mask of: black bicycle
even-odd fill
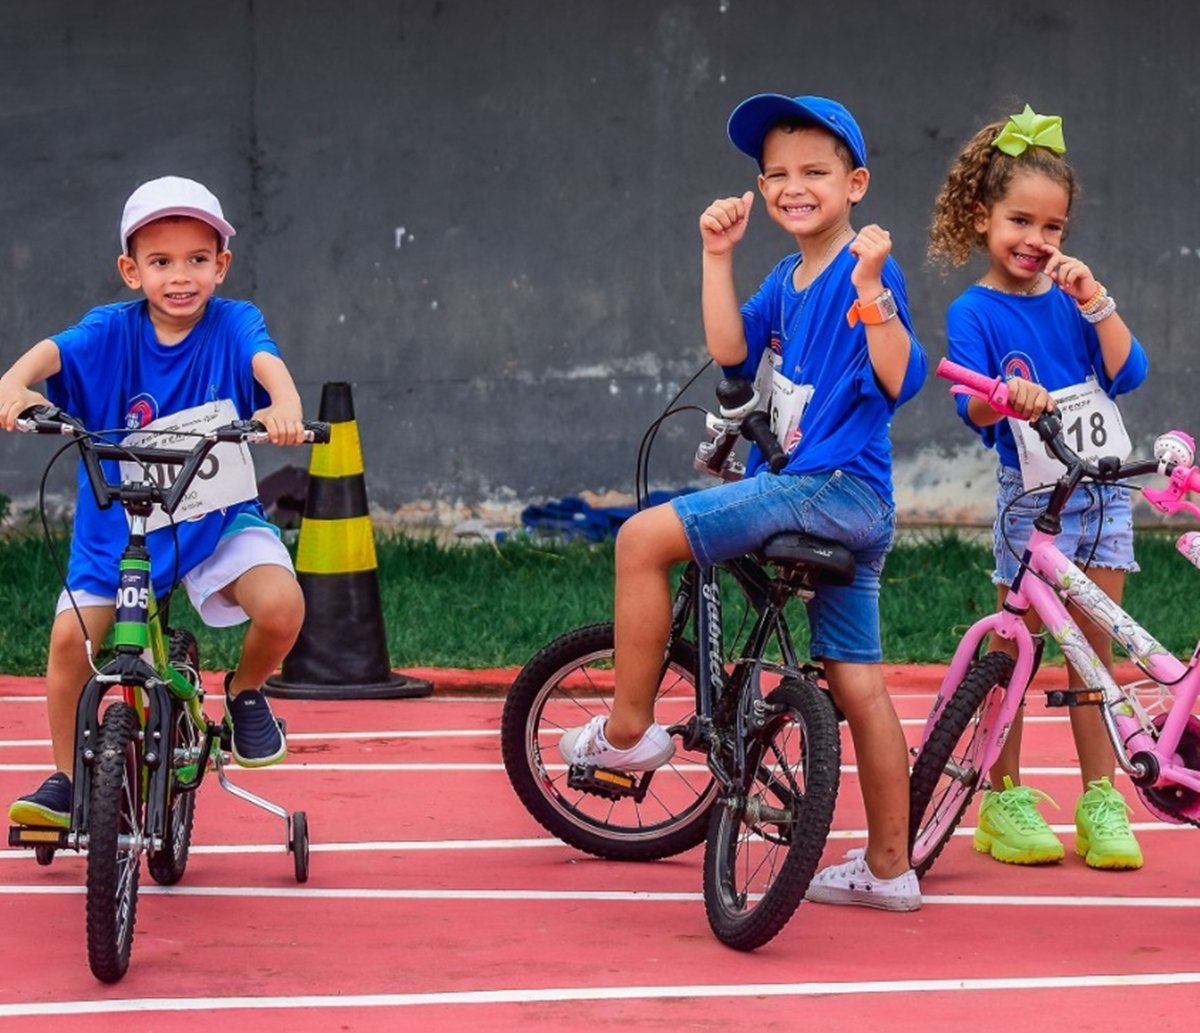
[[[685,566],[674,601],[672,630],[654,707],[678,741],[676,755],[666,767],[641,774],[563,763],[557,747],[562,732],[612,708],[614,635],[611,622],[581,627],[553,640],[527,662],[509,691],[502,717],[502,752],[509,780],[525,807],[549,832],[573,847],[603,858],[644,861],[672,856],[706,841],[703,880],[706,913],[715,936],[730,947],[750,951],[768,942],[787,924],[802,900],[821,857],[832,821],[840,774],[839,717],[817,667],[800,661],[784,613],[789,600],[809,597],[817,583],[851,583],[855,561],[845,546],[801,533],[776,534],[755,553],[706,569],[693,562]],[[718,388],[721,415],[706,415],[711,437],[697,450],[696,467],[730,481],[745,472],[731,451],[741,435],[758,444],[777,472],[785,461],[751,384],[743,380],[723,380]],[[735,634],[741,646],[724,648],[722,592],[731,586],[743,597],[751,629]]]
[[[87,850],[87,944],[90,969],[100,981],[115,982],[126,973],[131,955],[142,854],[153,879],[164,886],[180,881],[188,864],[196,792],[211,765],[222,788],[284,820],[297,882],[308,881],[309,836],[305,811],[290,812],[229,782],[224,770],[230,743],[228,726],[204,715],[198,648],[192,633],[167,626],[167,600],[155,601],[146,538],[146,522],[157,506],[173,515],[197,477],[215,475],[216,444],[267,441],[266,429],[255,421],[239,421],[195,436],[194,447],[184,449],[123,444],[86,430],[78,421],[56,408],[36,407],[21,415],[19,430],[67,436],[72,440],[54,457],[77,447],[98,506],[122,505],[129,518],[129,538],[121,559],[113,637],[113,658],[96,671],[83,690],[77,708],[70,827],[12,826],[9,830],[9,846],[33,848],[39,864],[49,865],[57,849]],[[121,460],[136,470],[134,478],[111,480],[102,460]],[[307,441],[328,442],[328,423],[305,423]],[[115,688],[121,699],[105,699]]]

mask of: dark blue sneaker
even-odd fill
[[[287,752],[286,742],[265,695],[259,690],[243,690],[235,697],[225,696],[226,715],[225,720],[231,731],[231,748],[235,761],[242,767],[263,767],[276,763],[284,758]],[[229,681],[227,676],[226,683],[227,690]]]
[[[70,823],[71,791],[71,780],[65,773],[57,772],[46,780],[34,793],[21,797],[11,805],[8,812],[9,820],[15,824],[25,826],[50,826],[68,828]]]

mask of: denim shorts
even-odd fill
[[[840,470],[812,475],[778,475],[764,472],[750,478],[674,498],[671,503],[683,526],[696,561],[704,567],[756,551],[770,536],[783,531],[801,531],[845,544],[856,559],[856,580],[849,586],[820,585],[807,605],[811,636],[811,657],[858,663],[881,663],[882,657],[878,602],[880,575],[894,536],[895,510],[865,482]]]
[[[1061,517],[1062,531],[1056,540],[1057,547],[1067,558],[1078,565],[1134,572],[1140,569],[1134,560],[1131,493],[1125,486],[1088,484],[1077,487]],[[1019,558],[1024,552],[1032,532],[1034,519],[1042,512],[1049,494],[1045,492],[1021,496],[1024,490],[1020,470],[1002,465],[998,469],[997,511],[994,526],[994,551],[996,566],[992,580],[997,585],[1011,585],[1019,568]]]

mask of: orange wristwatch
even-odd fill
[[[856,300],[849,309],[846,316],[848,324],[852,327],[861,321],[865,325],[876,325],[884,323],[897,316],[898,310],[890,289],[885,289],[880,295],[871,302],[865,303],[860,300]]]

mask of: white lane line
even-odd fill
[[[1048,989],[1061,990],[1064,984],[1072,988],[1148,987],[1200,984],[1200,972],[1158,972],[1133,974],[1123,973],[1074,974],[1034,977],[964,978],[835,982],[526,988],[393,994],[264,996],[256,997],[137,998],[100,1000],[71,1000],[0,1005],[0,1017],[11,1017],[231,1010],[284,1010],[332,1008],[389,1008],[538,1003],[574,1001],[745,998],[761,997],[802,998],[865,994],[899,994]]]
[[[254,778],[260,773],[319,773],[334,772],[419,773],[426,772],[453,773],[504,772],[504,765],[499,762],[313,762],[295,760],[256,769],[235,769],[238,776],[249,771]],[[1027,767],[1022,766],[1022,776],[1078,777],[1078,767],[1037,766]],[[51,773],[54,767],[48,763],[15,763],[0,763],[0,773]],[[701,773],[707,770],[702,764],[672,764],[672,770],[682,773]],[[842,775],[856,775],[858,768],[852,764],[845,764],[840,767]],[[561,774],[567,769],[561,764],[546,765],[547,772]],[[1123,773],[1118,771],[1117,776],[1124,778]]]
[[[500,733],[499,728],[471,728],[463,729],[407,730],[303,732],[289,732],[287,736],[289,742],[378,740],[393,739],[447,739],[477,737],[497,737]],[[0,748],[37,747],[50,747],[50,739],[2,739],[0,743]],[[1068,723],[1069,717],[1026,717],[1025,724],[1050,723],[1059,724]],[[901,719],[902,726],[915,727],[925,727],[925,718]],[[547,734],[553,734],[554,729],[547,729]]]
[[[180,897],[280,899],[299,900],[450,901],[487,901],[504,903],[513,901],[584,902],[694,903],[703,901],[703,893],[694,891],[552,890],[506,888],[502,889],[401,889],[235,886],[177,886],[141,885],[139,895]],[[1200,899],[1193,897],[1144,897],[1024,895],[922,895],[923,904],[978,907],[1090,907],[1114,909],[1164,908],[1200,909]],[[0,895],[80,896],[86,894],[86,887],[37,884],[0,884]]]
[[[463,851],[476,850],[508,850],[567,846],[562,841],[552,837],[523,839],[510,838],[469,840],[340,842],[336,843],[310,843],[310,853],[415,852]],[[189,850],[191,855],[230,855],[286,853],[286,847],[280,843],[247,843],[243,844],[220,844],[192,845]],[[32,855],[28,849],[0,849],[0,860],[30,860]],[[83,856],[84,852],[77,852],[64,848],[56,855],[62,857]],[[865,839],[865,831],[858,836]]]
[[[536,838],[512,838],[468,840],[314,842],[309,845],[311,853],[376,853],[451,852],[485,850],[517,850],[559,847],[570,849],[562,841],[552,837]],[[193,855],[218,855],[285,854],[287,848],[280,843],[192,844],[190,851]],[[1192,832],[1191,827],[1154,821],[1150,822],[1131,822],[1130,827],[1137,833]],[[865,829],[834,829],[829,834],[829,841],[866,842]],[[33,856],[28,849],[0,848],[0,862],[9,861],[29,863]],[[1059,835],[1072,835],[1075,830],[1073,825],[1056,824],[1049,826]],[[973,826],[961,826],[952,834],[956,838],[972,836],[975,830]],[[83,852],[61,849],[56,856],[62,857],[83,856]]]

